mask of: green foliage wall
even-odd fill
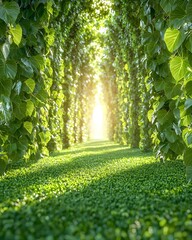
[[[32,156],[36,157],[47,153],[46,145],[50,138],[50,134],[46,118],[48,114],[49,108],[47,102],[50,92],[51,83],[50,80],[51,70],[49,66],[48,51],[51,37],[49,28],[49,21],[52,10],[52,5],[50,1],[30,3],[27,1],[4,1],[0,3],[0,55],[0,82],[1,86],[0,91],[0,140],[1,162],[7,163],[8,159],[13,160],[17,160],[23,157],[27,159]]]
[[[156,131],[154,135],[154,139],[156,147],[157,156],[163,159],[169,158],[172,159],[184,154],[184,161],[187,167],[187,175],[188,179],[191,178],[191,167],[192,163],[191,158],[191,142],[190,138],[191,134],[191,107],[190,103],[191,99],[190,91],[191,87],[191,34],[191,24],[192,20],[191,15],[192,4],[191,1],[163,1],[163,0],[158,3],[150,2],[149,5],[145,4],[143,15],[144,22],[143,26],[144,32],[144,41],[147,42],[145,51],[147,52],[147,58],[146,62],[147,66],[151,71],[151,90],[154,94],[153,110],[149,112],[150,117],[155,127]],[[148,38],[154,40],[149,43]]]
[[[71,144],[82,141],[87,136],[88,114],[89,110],[87,98],[88,87],[91,94],[94,86],[89,84],[92,69],[88,67],[92,55],[87,49],[92,37],[90,33],[84,32],[85,24],[87,20],[86,11],[92,12],[91,1],[78,1],[78,3],[69,1],[54,1],[50,0],[40,1],[19,1],[1,1],[0,4],[0,118],[0,159],[1,173],[3,173],[8,162],[24,159],[38,158],[45,155],[48,155],[50,151],[58,150]],[[75,122],[75,119],[80,119]]]
[[[143,62],[145,57],[141,40],[141,36],[140,21],[138,17],[139,10],[138,9],[138,2],[133,3],[132,1],[114,1],[113,8],[111,14],[111,19],[106,23],[109,30],[107,43],[110,47],[105,54],[110,54],[114,51],[114,56],[109,60],[115,74],[115,79],[113,84],[115,84],[118,92],[112,97],[116,98],[116,118],[114,115],[115,123],[112,124],[115,129],[113,136],[113,139],[124,144],[128,144],[132,147],[140,147],[144,150],[147,150],[151,148],[151,129],[149,121],[147,117],[147,113],[150,106],[150,101],[148,101],[150,95],[149,90],[146,86],[147,71],[145,70]]]
[[[115,51],[115,56],[111,58],[110,63],[114,70],[116,75],[115,83],[117,87],[116,102],[116,117],[115,132],[114,136],[117,141],[128,144],[133,147],[141,147],[148,150],[151,146],[151,133],[157,157],[163,160],[168,158],[174,159],[180,156],[184,156],[184,161],[187,167],[188,179],[190,179],[192,162],[191,157],[192,153],[191,146],[191,83],[191,66],[192,68],[191,53],[192,5],[191,1],[185,0],[176,1],[176,0],[147,1],[143,0],[134,1],[114,1],[111,15],[111,19],[108,23],[109,31],[108,37],[111,45],[110,51]]]
[[[187,167],[187,178],[191,179],[192,165],[191,154],[192,156],[191,143],[191,111],[192,107],[191,100],[191,69],[192,65],[191,56],[192,5],[191,1],[185,0],[176,1],[176,0],[147,1],[143,0],[134,1],[120,1],[114,1],[113,9],[109,25],[110,31],[109,38],[116,54],[115,59],[111,59],[111,64],[114,68],[116,75],[116,83],[119,93],[115,96],[117,100],[117,111],[116,132],[117,140],[125,143],[123,129],[125,126],[129,129],[127,143],[134,147],[140,146],[145,149],[151,148],[151,133],[157,157],[163,161],[168,158],[175,159],[180,156],[184,156],[184,161]],[[128,76],[124,73],[127,69]],[[129,109],[125,111],[125,106]],[[147,114],[150,121],[146,118]],[[125,82],[126,80],[127,84],[121,84]]]

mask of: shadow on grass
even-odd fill
[[[82,144],[77,145],[74,147],[67,149],[69,150],[63,150],[58,152],[54,152],[50,155],[54,157],[55,156],[65,155],[77,154],[85,152],[89,153],[90,152],[104,151],[108,151],[108,153],[111,149],[111,151],[116,150],[121,148],[124,149],[130,149],[128,146],[122,145],[107,141],[96,141],[92,142],[89,142]]]
[[[64,194],[61,192],[52,197],[47,196],[43,201],[38,199],[34,202],[27,204],[19,209],[7,209],[0,217],[0,226],[1,230],[0,235],[1,239],[40,239],[90,240],[101,239],[99,240],[140,239],[187,239],[182,237],[187,235],[189,240],[192,235],[192,230],[190,226],[184,224],[187,217],[186,213],[190,212],[192,192],[183,186],[185,179],[183,175],[184,167],[181,161],[171,162],[171,161],[164,164],[157,163],[147,164],[113,174],[91,182],[89,185],[80,187],[75,190],[69,190]],[[175,238],[175,233],[180,233],[181,238]],[[163,230],[166,224],[167,230]]]
[[[114,151],[120,148],[124,149],[130,149],[128,146],[122,145],[106,140],[107,141],[91,141],[86,143],[80,144],[78,144],[73,147],[59,151],[54,152],[50,154],[50,157],[54,157],[65,156],[63,157],[74,155],[74,158],[76,154],[77,155],[86,153],[89,154],[89,152],[93,152],[102,151],[110,152],[110,151],[114,150]],[[14,170],[18,169],[27,168],[34,164],[38,163],[41,159],[37,159],[36,161],[35,159],[27,162],[21,161],[23,160],[13,163],[12,165],[8,166],[8,170],[14,169]]]
[[[138,150],[134,149],[130,149],[123,147],[119,149],[119,145],[116,145],[116,148],[105,149],[105,153],[88,153],[88,155],[81,155],[81,153],[85,153],[87,150],[83,149],[77,154],[76,150],[69,159],[64,159],[65,155],[57,156],[53,157],[51,162],[47,157],[48,163],[46,162],[46,158],[39,161],[39,163],[31,165],[28,169],[24,169],[19,172],[14,176],[8,176],[1,180],[0,187],[8,183],[10,187],[9,190],[3,197],[4,200],[9,199],[10,197],[14,199],[14,192],[17,187],[19,191],[21,200],[24,192],[26,192],[26,188],[30,187],[30,186],[35,184],[35,186],[46,184],[52,180],[59,178],[61,176],[65,176],[71,173],[78,172],[88,169],[93,170],[91,169],[96,169],[107,164],[112,162],[117,161],[123,158],[127,158],[127,161],[133,158],[138,158],[142,157],[143,158],[151,156],[151,154],[144,154]]]

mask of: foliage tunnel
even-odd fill
[[[188,0],[163,0],[159,1],[145,0],[78,0],[20,0],[14,1],[0,0],[0,148],[0,158],[1,174],[5,171],[7,164],[22,159],[36,159],[52,152],[89,139],[89,125],[98,82],[97,75],[102,85],[104,101],[107,109],[107,122],[108,138],[134,148],[140,148],[145,151],[154,148],[157,156],[160,160],[175,159],[182,156],[187,169],[187,177],[189,181],[192,176],[192,130],[191,126],[192,116],[192,2]]]

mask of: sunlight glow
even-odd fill
[[[106,34],[106,33],[108,29],[108,28],[101,26],[99,29],[99,33],[102,34]]]
[[[102,90],[100,85],[99,84],[97,91],[96,97],[95,104],[92,115],[91,124],[91,129],[90,138],[93,139],[106,139],[106,135],[105,118],[105,110],[103,102],[102,104],[101,96],[101,92]]]

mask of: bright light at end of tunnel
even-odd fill
[[[104,109],[101,103],[97,103],[94,108],[92,116],[91,127],[91,139],[105,139],[106,137],[105,133],[104,120]]]
[[[93,110],[91,122],[91,127],[90,138],[94,140],[101,139],[106,139],[106,134],[105,117],[105,110],[104,106],[99,98],[101,93],[101,89],[98,89],[98,94],[97,92],[96,99],[97,99]]]

